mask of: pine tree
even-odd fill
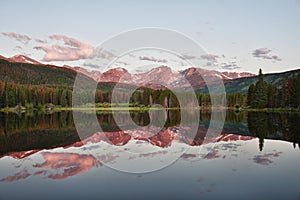
[[[291,94],[291,105],[296,108],[299,108],[300,106],[300,73],[298,73],[296,77],[293,80],[292,85],[293,83],[293,88]]]
[[[261,69],[259,69],[258,81],[255,86],[255,91],[253,106],[257,108],[264,108],[267,104],[267,89],[268,85],[264,80],[263,74]]]
[[[268,90],[267,95],[268,96],[267,107],[272,108],[277,107],[276,102],[277,97],[278,99],[278,91],[277,91],[278,89],[273,85],[269,84],[268,86]]]
[[[255,90],[255,85],[253,84],[252,83],[249,87],[248,91],[247,102],[248,106],[253,107],[254,107]]]
[[[284,78],[281,83],[281,92],[280,90],[281,94],[281,99],[280,106],[283,108],[287,106],[287,95],[288,97],[287,92],[287,82]]]

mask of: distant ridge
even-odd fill
[[[131,74],[125,69],[121,67],[110,69],[108,71],[102,72],[95,70],[90,70],[77,66],[74,67],[65,65],[61,67],[52,65],[43,64],[35,60],[25,56],[19,55],[8,58],[0,55],[0,80],[23,84],[46,85],[50,85],[55,86],[60,85],[72,88],[77,74],[78,73],[82,74],[87,80],[92,79],[97,82],[102,83],[103,87],[107,89],[113,89],[115,83],[118,82],[128,85],[137,85],[154,89],[172,88],[185,88],[191,85],[196,92],[207,93],[206,83],[203,78],[216,77],[223,80],[227,93],[247,93],[248,87],[257,81],[257,76],[251,73],[245,72],[219,72],[215,70],[210,70],[192,67],[179,71],[175,71],[167,66],[161,66],[150,70],[150,71],[138,74]],[[299,72],[300,69],[285,72],[266,74],[264,79],[268,82],[279,86],[282,79],[290,77]],[[184,80],[188,80],[188,83]]]

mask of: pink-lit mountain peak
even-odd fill
[[[191,84],[194,88],[204,85],[203,77],[211,77],[209,78],[217,77],[223,80],[228,80],[246,77],[254,76],[256,75],[246,72],[220,72],[215,70],[211,70],[200,68],[191,67],[183,70],[177,71],[172,70],[169,66],[163,65],[152,69],[146,72],[140,73],[135,73],[131,74],[125,69],[121,67],[113,68],[102,72],[94,70],[89,70],[85,68],[76,66],[74,67],[67,66],[63,66],[64,68],[68,68],[85,75],[88,76],[98,82],[121,82],[129,84],[135,84],[140,85],[146,82],[150,87],[154,84],[158,84],[173,87],[177,87],[178,83],[182,83],[182,77],[186,78]],[[6,60],[12,62],[24,63],[35,64],[43,64],[33,59],[23,55],[17,55],[10,58],[6,58],[0,55],[0,59]]]
[[[23,55],[18,55],[8,58],[9,61],[14,62],[22,63],[35,64],[41,64],[41,63],[33,59]]]
[[[196,74],[196,75],[207,76],[216,76],[224,80],[240,78],[254,76],[256,75],[251,73],[245,72],[221,72],[214,70],[207,70],[207,69],[191,67],[191,68],[186,69],[182,71],[181,70],[181,74],[185,76],[186,77],[192,76]]]
[[[122,75],[126,73],[128,73],[128,72],[125,68],[119,67],[115,68],[113,68],[108,70],[103,73],[104,74],[117,74]]]

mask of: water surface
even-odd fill
[[[151,117],[145,112],[132,112],[131,117],[136,124],[145,127],[138,130],[134,127],[128,126],[128,116],[120,113],[119,117],[123,123],[117,125],[111,113],[103,113],[96,115],[103,131],[79,137],[75,128],[71,112],[61,112],[49,114],[36,113],[10,114],[0,113],[0,199],[44,199],[65,198],[80,199],[84,198],[95,199],[129,199],[136,198],[151,199],[155,198],[190,199],[214,199],[218,198],[247,199],[259,198],[270,199],[300,199],[300,193],[297,184],[300,177],[299,169],[300,163],[299,151],[300,135],[299,123],[300,117],[299,113],[275,113],[243,112],[239,113],[228,111],[222,133],[218,135],[208,135],[207,130],[210,123],[211,112],[200,112],[200,121],[196,136],[188,133],[189,124],[193,123],[193,115],[188,121],[183,123],[186,127],[185,131],[178,132],[178,125],[181,119],[179,111],[168,111],[167,116],[167,121],[162,129],[153,135],[156,126],[146,127]],[[141,161],[165,164],[167,158],[174,156],[177,150],[180,151],[184,147],[188,147],[188,151],[184,152],[177,161],[159,170],[148,173],[124,173],[111,168],[121,163],[129,167],[137,164]],[[133,156],[127,157],[124,152],[135,152]]]

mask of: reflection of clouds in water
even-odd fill
[[[237,149],[240,145],[241,147],[241,144],[231,143],[226,143],[221,145],[221,149],[227,151],[228,150],[233,151],[237,151]]]
[[[9,176],[0,180],[2,182],[14,182],[20,180],[25,179],[31,175],[26,169],[23,169],[23,170],[11,176]]]
[[[199,194],[200,196],[206,194],[204,193],[209,193],[214,191],[217,185],[215,182],[212,182],[210,183],[203,179],[205,178],[201,177],[197,179],[196,182],[200,184],[201,184],[201,188],[199,188]]]
[[[273,159],[280,156],[281,153],[282,155],[282,152],[275,152],[273,153],[268,153],[260,155],[258,155],[254,156],[253,161],[258,164],[265,165],[269,165],[273,163],[273,162],[272,158]]]
[[[157,151],[157,152],[143,153],[139,154],[139,157],[153,157],[157,155],[163,154],[167,154],[169,152],[167,151]]]
[[[216,149],[212,150],[207,154],[204,156],[201,157],[204,159],[213,159],[218,158],[221,156],[219,155],[218,154],[218,150],[214,150]]]
[[[72,152],[42,152],[38,154],[42,156],[44,163],[33,165],[32,168],[28,168],[28,172],[23,166],[15,166],[15,169],[22,167],[21,171],[12,176],[8,176],[7,178],[3,178],[2,181],[17,181],[33,175],[36,176],[43,176],[52,179],[63,179],[83,173],[88,171],[92,168],[100,164],[95,160],[100,160],[103,163],[114,163],[119,161],[122,151],[131,150],[126,147],[121,151],[115,152],[118,154],[111,153],[99,155],[96,159],[93,156],[81,154],[77,154]],[[91,151],[103,148],[102,147],[99,142],[105,141],[102,139],[108,137],[108,144],[125,145],[128,141],[127,134],[123,132],[107,133],[97,133],[85,140],[63,148],[67,149],[71,147],[85,151]],[[146,130],[143,134],[141,138],[140,133],[134,132],[133,136],[129,137],[135,139],[135,142],[142,143],[137,145],[142,145],[143,148],[145,144],[151,144],[158,147],[168,147],[174,139],[178,141],[177,133],[171,128],[167,129],[164,129],[157,135],[147,138],[148,134]],[[207,150],[205,154],[200,155],[201,158],[209,160],[219,158],[225,158],[224,153],[228,153],[227,150],[236,150],[240,145],[233,142],[224,142],[214,145],[214,147],[204,145]],[[170,153],[167,149],[156,152],[144,153],[140,152],[138,155],[129,157],[128,160],[135,160],[139,158],[144,158],[148,157],[150,158],[159,157]],[[16,159],[25,159],[23,158],[37,152],[35,151],[27,151],[25,152],[19,152],[9,155]],[[195,161],[200,158],[197,153],[185,153],[180,157],[184,160],[190,160]],[[215,142],[220,142],[220,139],[215,139]],[[242,138],[233,138],[237,140]],[[103,134],[107,135],[103,138]],[[37,168],[41,170],[36,171]],[[31,160],[31,157],[27,158]]]
[[[181,155],[181,158],[184,159],[191,159],[189,158],[193,159],[191,158],[197,158],[197,155],[195,154],[185,153]]]
[[[119,157],[119,156],[111,154],[109,154],[103,155],[105,154],[97,156],[97,159],[104,163],[112,163],[116,160],[115,159]]]
[[[57,171],[53,173],[49,172],[48,178],[55,179],[64,179],[68,177],[83,173],[84,172],[88,171],[95,166],[99,166],[99,164],[96,159],[92,156],[88,155],[83,155],[72,153],[57,153],[43,152],[42,155],[44,157],[45,161],[44,163],[35,165],[32,167],[48,169],[52,169],[60,171],[62,171],[61,173]]]
[[[185,153],[180,157],[184,160],[189,160],[193,159],[194,160],[200,157],[203,159],[207,159],[208,160],[212,159],[221,158],[223,159],[227,157],[238,157],[238,148],[243,146],[242,145],[235,142],[230,142],[228,141],[233,141],[235,140],[222,141],[218,139],[219,137],[218,138],[214,138],[214,140],[212,140],[207,144],[203,144],[203,149],[202,149],[200,154]],[[235,138],[237,141],[242,138]],[[240,151],[243,152],[243,150]]]
[[[86,150],[92,150],[97,149],[101,146],[99,145],[94,145],[90,146],[87,146],[89,147],[83,146],[82,150],[83,148],[84,152]]]
[[[223,141],[218,141],[222,143],[214,143],[214,146],[206,146],[205,148],[207,153],[203,153],[201,156],[202,159],[208,159],[208,160],[212,159],[221,158],[223,159],[227,157],[227,156],[232,157],[236,157],[238,156],[237,151],[238,153],[238,148],[242,146],[241,144],[231,142]]]
[[[84,155],[73,153],[60,153],[42,152],[41,154],[44,160],[44,162],[40,164],[36,164],[32,166],[32,170],[36,172],[31,173],[25,168],[13,175],[2,179],[0,181],[5,182],[12,182],[20,180],[25,179],[33,175],[42,175],[48,178],[53,179],[65,179],[69,177],[77,175],[88,171],[94,167],[102,166],[93,156],[88,155]],[[41,170],[35,171],[35,169],[43,169]]]

